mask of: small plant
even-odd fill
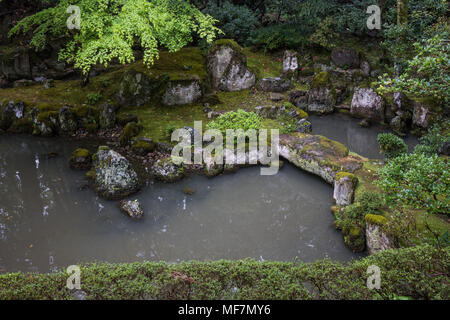
[[[404,141],[399,137],[393,134],[389,133],[380,133],[377,138],[380,148],[381,152],[383,152],[388,160],[399,156],[407,152],[407,147]]]
[[[443,144],[450,142],[450,121],[447,120],[440,124],[437,123],[430,128],[427,134],[420,138],[420,144],[416,146],[414,152],[419,153],[428,154],[426,155],[431,155],[439,153],[439,150]]]
[[[172,134],[177,128],[176,126],[172,124],[168,124],[165,129],[166,134],[169,138],[173,135]]]
[[[102,95],[99,93],[90,93],[87,95],[88,103],[88,104],[93,105],[97,104],[102,98]]]

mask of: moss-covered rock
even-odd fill
[[[185,170],[182,164],[174,164],[172,157],[168,157],[163,159],[160,159],[154,163],[151,170],[156,179],[164,182],[169,183],[175,182],[181,180],[185,174]]]
[[[355,252],[362,252],[364,251],[366,246],[365,240],[365,235],[363,231],[360,227],[356,226],[350,226],[346,228],[345,227],[342,231],[344,236],[344,241],[347,246]]]
[[[365,216],[366,228],[366,244],[369,254],[376,254],[382,251],[395,247],[395,241],[383,230],[383,226],[387,223],[387,220],[384,216],[372,214],[368,214]]]
[[[121,126],[126,126],[129,122],[133,122],[138,123],[138,117],[134,114],[127,113],[123,113],[118,115],[117,116],[117,123]]]
[[[140,188],[138,177],[136,172],[128,160],[118,153],[105,146],[101,146],[93,157],[93,167],[95,171],[91,183],[95,191],[102,197],[108,199],[120,199],[137,192]]]
[[[358,182],[358,178],[354,174],[346,172],[338,172],[335,177],[333,198],[338,206],[345,206],[349,205],[353,203],[356,187]]]
[[[104,103],[101,108],[99,118],[99,124],[100,128],[107,129],[113,128],[115,126],[116,122],[116,111],[114,106],[108,103]]]
[[[330,184],[334,184],[335,175],[339,172],[343,171],[352,173],[361,168],[363,161],[361,157],[350,155],[348,149],[342,144],[319,135],[313,135],[298,133],[280,135],[279,154],[290,162],[304,170],[317,175],[321,177]]]
[[[33,132],[34,126],[32,119],[25,117],[27,118],[23,118],[15,120],[10,127],[9,126],[8,132],[15,133],[21,133],[30,134]]]
[[[332,113],[336,104],[336,91],[332,84],[330,76],[328,72],[324,71],[316,75],[311,83],[310,89],[308,93],[308,111],[318,114],[325,114]]]
[[[247,68],[247,60],[242,48],[232,40],[226,39],[220,39],[213,44],[208,53],[207,60],[207,70],[209,75],[212,88],[224,91],[238,91],[248,89],[252,87],[255,84],[256,78],[255,74]]]
[[[79,148],[75,150],[74,150],[71,157],[69,161],[69,164],[70,168],[77,170],[85,170],[90,168],[92,163],[92,160],[90,152],[87,149]]]
[[[4,130],[6,130],[12,125],[15,120],[21,119],[24,117],[25,113],[25,106],[23,102],[21,102],[15,103],[14,101],[10,101],[2,108],[0,108],[0,110],[2,110],[0,118],[0,128]]]
[[[156,145],[153,141],[146,139],[142,139],[137,141],[131,147],[134,153],[141,155],[145,155],[154,151],[155,151],[156,147]]]
[[[137,199],[133,201],[126,201],[124,200],[120,201],[119,206],[120,210],[124,213],[130,217],[134,219],[140,219],[144,216],[144,212],[141,206],[139,201]]]
[[[134,122],[130,122],[126,124],[120,137],[120,145],[125,146],[130,142],[132,138],[137,136],[140,132],[142,130],[142,126],[141,126]]]
[[[387,219],[384,216],[380,215],[371,214],[367,214],[365,217],[366,222],[370,224],[373,224],[382,226],[386,224],[387,223]]]
[[[67,134],[69,135],[74,133],[77,129],[77,121],[75,115],[72,111],[70,107],[66,106],[63,106],[59,111],[59,125],[60,133],[63,134]]]

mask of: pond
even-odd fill
[[[332,187],[317,177],[307,174],[287,163],[276,176],[261,176],[258,167],[242,169],[236,173],[209,179],[203,176],[192,176],[176,184],[150,183],[131,199],[139,199],[145,211],[145,219],[135,222],[120,212],[115,201],[102,200],[90,189],[85,187],[84,172],[69,170],[68,158],[79,143],[56,138],[48,139],[29,136],[3,135],[0,139],[0,267],[3,272],[26,271],[46,272],[53,271],[81,262],[102,261],[112,262],[157,261],[177,262],[195,259],[206,260],[253,258],[259,260],[273,260],[292,261],[297,258],[302,261],[308,262],[324,258],[345,261],[362,256],[353,253],[344,245],[342,234],[333,227],[334,219],[329,209],[332,204]],[[182,190],[187,187],[197,191],[192,195],[185,195]]]
[[[378,133],[392,132],[389,128],[378,125],[373,125],[369,128],[362,128],[359,124],[360,120],[352,118],[346,115],[334,113],[335,114],[324,116],[317,116],[313,115],[309,117],[312,124],[313,134],[319,134],[331,139],[342,143],[349,148],[349,150],[371,159],[382,159],[383,157],[379,150],[379,146],[377,140]],[[418,143],[417,137],[410,135],[404,138],[404,140],[408,147],[411,152]]]

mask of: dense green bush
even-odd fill
[[[81,266],[81,288],[86,294],[87,299],[248,299],[262,300],[283,299],[394,299],[400,297],[406,297],[412,299],[450,299],[450,293],[446,284],[449,278],[450,262],[450,248],[440,249],[428,246],[417,247],[385,251],[345,265],[327,260],[322,260],[307,264],[287,262],[259,262],[251,260],[240,261],[188,262],[177,264],[169,264],[161,262],[147,262],[127,264],[89,264]],[[13,273],[0,275],[0,299],[73,299],[71,291],[66,288],[67,274],[62,271],[57,273],[43,274]],[[372,265],[377,265],[381,270],[381,288],[374,290],[367,289],[367,268]]]
[[[247,6],[238,6],[226,1],[219,5],[214,2],[209,2],[203,12],[210,15],[219,21],[217,25],[224,33],[221,37],[226,38],[233,39],[242,45],[246,45],[251,32],[259,26],[259,22],[254,12],[252,12]]]
[[[427,134],[420,138],[420,144],[416,146],[414,152],[419,153],[423,153],[429,155],[437,154],[440,150],[439,149],[446,143],[450,143],[450,120],[446,120],[441,123],[437,123],[430,128]]]
[[[237,111],[228,112],[220,116],[214,121],[207,124],[207,129],[216,129],[220,131],[225,135],[227,129],[234,130],[242,129],[244,132],[250,129],[254,129],[257,130],[261,128],[262,118],[253,112],[247,112],[241,109]]]
[[[429,39],[424,43],[415,43],[414,47],[417,53],[415,57],[407,62],[407,66],[403,73],[398,77],[391,77],[385,73],[378,83],[377,91],[382,94],[387,93],[402,92],[410,96],[422,98],[430,98],[447,106],[450,102],[450,44],[441,37],[437,36],[433,38]]]
[[[385,193],[385,198],[390,205],[397,206],[411,206],[418,209],[424,209],[429,213],[438,213],[450,215],[450,173],[448,169],[448,160],[440,158],[436,155],[429,156],[421,153],[414,153],[410,154],[404,154],[390,160],[385,166],[378,170],[379,179],[375,182]]]
[[[403,154],[407,151],[407,147],[404,141],[399,137],[393,134],[389,133],[380,133],[377,138],[381,150],[385,155],[387,159],[389,159],[397,157]]]

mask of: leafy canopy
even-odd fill
[[[134,62],[135,58],[133,51],[134,45],[140,45],[144,52],[144,63],[150,67],[158,57],[159,47],[165,47],[171,52],[177,51],[193,40],[193,33],[210,43],[220,31],[215,25],[216,21],[210,16],[204,14],[184,0],[109,0],[60,0],[56,6],[45,9],[31,16],[25,18],[10,30],[9,37],[22,33],[27,34],[30,30],[34,31],[30,44],[40,51],[52,40],[62,38],[66,40],[65,47],[59,52],[59,58],[70,63],[74,63],[75,68],[81,69],[83,73],[87,74],[92,66],[98,63],[107,66],[113,59],[117,59],[122,64]],[[81,12],[81,21],[80,30],[71,31],[67,27],[66,21],[71,15],[65,12],[70,5],[75,5],[79,7]]]

